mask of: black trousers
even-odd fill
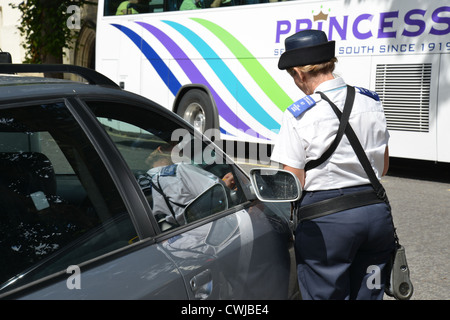
[[[300,223],[296,230],[296,240],[295,244],[299,285],[303,299],[382,299],[384,292],[384,287],[388,273],[388,263],[395,245],[392,218],[389,206],[384,203],[380,203],[339,212]],[[305,205],[346,194],[371,189],[370,185],[313,192],[305,192],[301,200],[301,205]]]

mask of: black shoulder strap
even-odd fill
[[[366,154],[350,124],[348,124],[345,129],[345,133],[355,152],[372,185],[378,197],[388,203],[387,195],[384,188],[376,176],[374,171],[369,160],[368,159]],[[344,114],[322,93],[321,94],[322,98],[328,102],[331,106],[338,118],[342,120],[346,115],[344,106]],[[354,94],[354,87],[353,92]]]
[[[333,154],[340,142],[347,126],[349,119],[350,114],[353,106],[355,95],[355,88],[347,85],[347,94],[342,114],[332,101],[322,92],[318,92],[324,100],[328,102],[334,108],[338,109],[340,114],[337,118],[341,121],[335,139],[328,149],[324,152],[320,158],[315,160],[309,161],[305,166],[305,171],[315,168],[321,164],[329,158]]]

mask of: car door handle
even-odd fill
[[[213,283],[211,271],[208,269],[206,269],[192,278],[191,279],[189,283],[192,290],[196,299],[205,299],[209,297],[211,295],[213,287]]]

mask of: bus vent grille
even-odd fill
[[[376,70],[376,80],[375,89],[380,97],[384,107],[387,123],[388,130],[423,132],[429,132],[430,91],[431,81],[431,74],[432,68],[431,63],[425,63],[423,64],[378,64]]]

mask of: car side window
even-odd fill
[[[154,215],[162,231],[175,228],[233,207],[245,201],[245,198],[233,167],[213,148],[208,148],[200,136],[195,137],[187,130],[168,117],[149,110],[135,106],[116,103],[94,102],[87,102],[133,172],[148,200]],[[204,161],[207,154],[208,161]]]
[[[125,206],[109,174],[89,140],[63,102],[59,102],[6,109],[0,109],[0,255],[2,259],[0,266],[0,293],[13,287],[27,283],[66,269],[71,265],[76,265],[132,243],[137,240],[137,235]]]

